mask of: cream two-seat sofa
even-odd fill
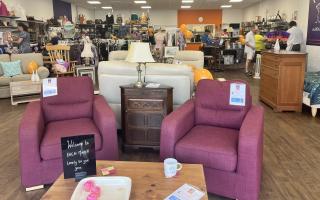
[[[49,74],[49,70],[45,67],[43,67],[44,63],[43,62],[43,58],[42,54],[38,53],[27,53],[25,54],[12,54],[11,56],[7,54],[4,54],[0,55],[0,61],[3,62],[17,61],[20,60],[21,62],[21,66],[22,74],[11,77],[7,77],[3,76],[3,71],[1,65],[0,68],[0,98],[6,98],[10,97],[10,82],[22,81],[31,80],[31,74],[28,73],[28,64],[32,61],[36,62],[38,64],[39,68],[38,67],[38,72],[40,79],[48,78]]]
[[[127,85],[137,82],[137,72],[136,68],[137,64],[124,61],[105,61],[99,63],[98,73],[99,81],[100,94],[104,96],[107,101],[116,115],[117,123],[118,128],[121,128],[121,97],[120,86]],[[192,68],[187,65],[180,65],[157,63],[151,63],[146,66],[146,72],[143,66],[142,79],[146,79],[146,82],[154,82],[162,84],[173,87],[173,99],[174,109],[178,107],[191,98],[193,91],[193,75]]]

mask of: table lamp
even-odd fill
[[[150,63],[155,62],[154,58],[152,56],[150,49],[149,43],[135,42],[134,42],[130,45],[128,54],[125,61],[133,63],[138,63],[137,69],[138,73],[138,79],[135,85],[138,88],[142,88],[144,84],[141,78],[141,72],[142,74],[141,65],[145,65],[146,68],[146,63]]]

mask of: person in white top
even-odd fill
[[[289,23],[290,29],[287,31],[290,35],[287,41],[287,51],[297,51],[297,52],[301,51],[301,49],[304,39],[303,31],[299,28],[297,27],[297,23],[294,21],[292,21]]]
[[[250,32],[247,33],[245,37],[245,52],[247,57],[246,62],[246,66],[245,71],[246,75],[251,76],[254,74],[250,71],[250,66],[255,54],[255,46],[256,48],[255,39],[255,33],[257,32],[257,28],[255,27],[253,27]]]

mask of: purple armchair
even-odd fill
[[[199,163],[204,165],[204,169],[208,191],[226,197],[242,200],[256,200],[259,198],[262,164],[263,148],[263,139],[264,113],[263,108],[257,106],[253,106],[249,86],[246,86],[246,105],[242,107],[229,105],[230,83],[235,81],[220,82],[209,80],[201,80],[198,86],[195,99],[189,101],[165,118],[162,124],[160,152],[161,160],[172,156],[181,162],[188,163]]]
[[[118,160],[118,149],[117,134],[115,116],[111,109],[102,96],[94,96],[92,80],[88,77],[79,77],[77,78],[58,78],[58,95],[52,97],[42,98],[41,101],[30,103],[27,107],[22,119],[19,132],[20,154],[21,178],[22,185],[28,188],[40,185],[53,183],[59,175],[63,172],[63,168],[60,137],[65,137],[79,135],[94,134],[95,138],[96,158],[103,160]]]

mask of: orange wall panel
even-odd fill
[[[178,25],[180,28],[181,24],[215,24],[217,29],[222,23],[222,10],[216,9],[208,9],[206,10],[178,10]],[[201,17],[204,19],[202,23],[198,21],[199,17]]]

